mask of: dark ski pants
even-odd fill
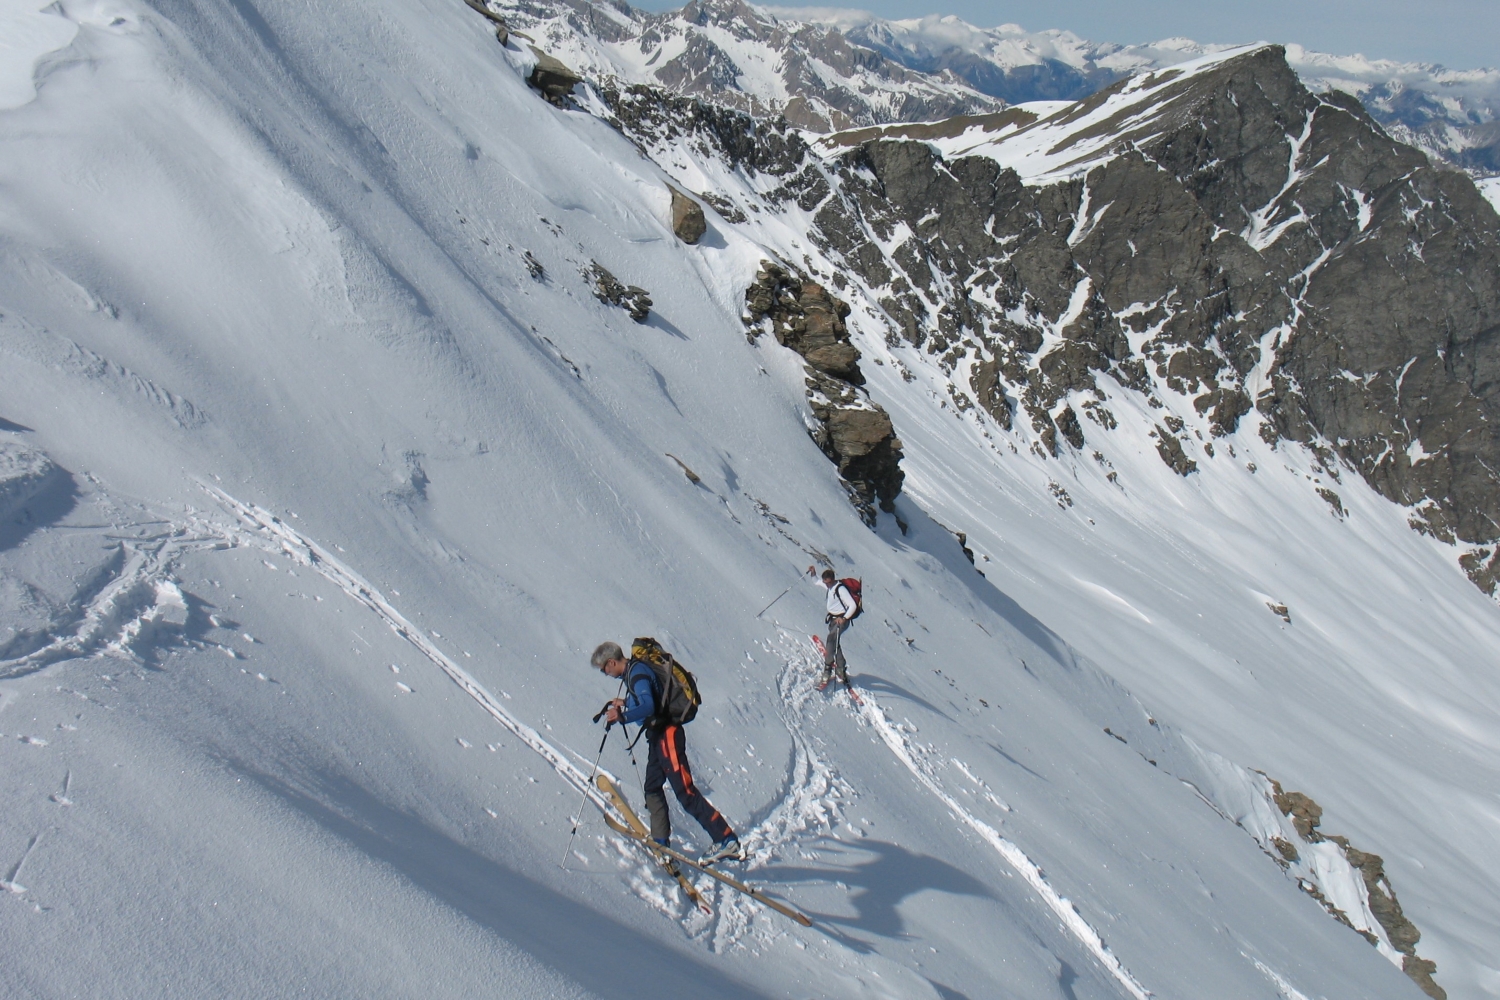
[[[681,725],[670,725],[661,730],[649,733],[648,758],[645,775],[645,799],[650,815],[652,837],[659,840],[670,839],[671,827],[663,785],[669,782],[682,808],[698,822],[716,844],[732,833],[731,827],[694,784],[686,753],[685,734]]]
[[[847,683],[847,664],[841,646],[841,636],[851,623],[847,620],[840,620],[830,617],[828,634],[825,643],[825,675],[831,671],[836,673],[840,681]]]

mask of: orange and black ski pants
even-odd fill
[[[694,783],[686,753],[685,734],[681,725],[674,724],[648,733],[648,758],[645,775],[645,801],[650,812],[651,837],[660,840],[670,839],[671,827],[663,785],[669,782],[683,809],[701,825],[716,844],[732,833],[730,826]]]

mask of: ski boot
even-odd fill
[[[712,848],[701,856],[700,862],[705,865],[710,865],[722,861],[743,861],[745,857],[742,847],[736,835],[731,833]]]

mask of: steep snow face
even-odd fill
[[[1493,206],[1500,212],[1500,176],[1479,180],[1476,185]]]
[[[0,531],[0,926],[6,995],[380,995],[636,997],[646,981],[658,996],[1417,996],[1377,948],[1330,918],[1265,851],[1281,825],[1254,766],[1324,803],[1323,827],[1385,857],[1390,879],[1454,995],[1483,995],[1493,975],[1496,885],[1489,863],[1497,749],[1494,609],[1386,504],[1352,484],[1340,522],[1312,492],[1306,459],[1242,433],[1235,443],[1258,462],[1188,483],[1164,471],[1138,420],[1115,460],[1128,495],[1101,469],[1032,456],[976,412],[954,413],[939,368],[855,315],[872,387],[910,438],[910,495],[868,531],[809,435],[800,360],[742,325],[743,290],[768,253],[824,271],[794,210],[712,227],[694,248],[672,239],[667,178],[710,177],[747,205],[767,181],[683,145],[663,169],[595,115],[547,105],[522,83],[534,60],[456,0],[317,4],[64,0],[49,12],[76,31],[27,104],[0,114],[0,435],[30,493]],[[606,831],[584,788],[601,732],[587,720],[614,688],[585,666],[595,642],[657,635],[695,669],[708,698],[689,735],[697,777],[753,850],[748,876],[815,916],[805,931],[707,884],[717,915],[697,917],[635,850]],[[863,576],[867,612],[847,639],[863,706],[813,690],[819,589],[796,583],[810,561]],[[598,266],[653,298],[645,324],[596,297]],[[602,761],[641,802],[632,760],[612,733]],[[1287,603],[1293,625],[1265,610],[1263,598]],[[944,524],[968,532],[976,567]]]
[[[28,103],[35,95],[33,78],[37,62],[46,55],[68,44],[76,33],[77,27],[66,19],[48,15],[44,10],[49,4],[32,0],[9,0],[0,7],[0,109],[9,109]]]

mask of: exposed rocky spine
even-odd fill
[[[864,522],[874,526],[877,508],[892,513],[904,478],[899,466],[902,448],[887,412],[858,388],[865,383],[858,364],[860,353],[849,341],[849,331],[844,321],[851,308],[820,285],[769,261],[764,263],[745,296],[752,341],[767,323],[777,342],[801,355],[806,363],[807,389],[811,410],[819,425],[812,438],[836,465]]]
[[[1299,839],[1306,844],[1335,843],[1352,867],[1362,878],[1370,911],[1384,932],[1388,942],[1402,957],[1402,969],[1427,995],[1437,1000],[1446,1000],[1447,994],[1432,978],[1436,971],[1436,963],[1416,955],[1416,945],[1421,937],[1420,931],[1404,914],[1383,866],[1383,859],[1378,855],[1353,848],[1346,837],[1321,834],[1322,806],[1301,792],[1286,792],[1276,780],[1270,780],[1274,805],[1290,820]],[[1379,945],[1379,938],[1369,931],[1355,928],[1348,915],[1332,903],[1315,883],[1301,878],[1300,885],[1338,920],[1363,935],[1373,945]],[[1285,867],[1300,861],[1300,851],[1289,841],[1279,837],[1272,839],[1281,863]]]

